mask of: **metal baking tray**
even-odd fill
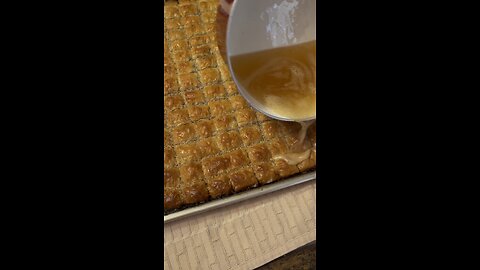
[[[316,179],[316,171],[310,172],[291,177],[287,179],[283,180],[246,191],[226,197],[221,199],[215,200],[189,208],[176,212],[164,216],[164,224],[184,218],[216,209],[220,207],[231,205],[237,203],[263,195],[287,188],[293,186],[309,181]]]

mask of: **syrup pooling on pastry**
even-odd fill
[[[309,140],[306,140],[306,136],[308,129],[316,120],[310,120],[312,121],[300,122],[301,128],[298,134],[296,143],[291,146],[288,153],[283,154],[279,155],[273,157],[274,160],[283,160],[290,165],[296,165],[308,159],[313,151],[316,155],[316,143],[311,144]]]
[[[305,140],[307,134],[308,128],[316,121],[314,120],[310,120],[312,121],[298,122],[301,126],[301,128],[297,137],[298,141],[293,145],[291,150],[295,152],[303,151],[307,149],[312,147],[312,146],[308,140]]]
[[[314,117],[316,113],[316,41],[312,41],[297,45],[272,49],[258,52],[240,55],[231,57],[231,64],[238,80],[245,90],[270,113],[276,115],[291,119],[304,119]]]

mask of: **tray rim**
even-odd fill
[[[310,181],[316,180],[316,170],[313,171],[290,177],[271,184],[266,185],[236,194],[220,199],[215,200],[176,212],[164,216],[164,224],[165,224],[198,214],[203,213],[222,207],[231,205],[266,194],[281,190]]]

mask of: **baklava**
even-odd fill
[[[273,160],[274,156],[285,153],[297,140],[297,135],[301,127],[298,123],[278,121],[267,117],[253,109],[238,92],[217,46],[215,24],[218,0],[165,1],[164,10],[164,208],[166,213],[242,191],[315,169],[316,165],[316,152],[312,151],[310,157],[297,165],[290,165],[283,160]],[[307,139],[314,143],[316,138],[314,123],[307,132]]]

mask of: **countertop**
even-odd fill
[[[316,269],[316,241],[311,243],[297,249],[267,264],[256,269],[259,270],[268,270],[299,269],[308,270],[312,269]]]

